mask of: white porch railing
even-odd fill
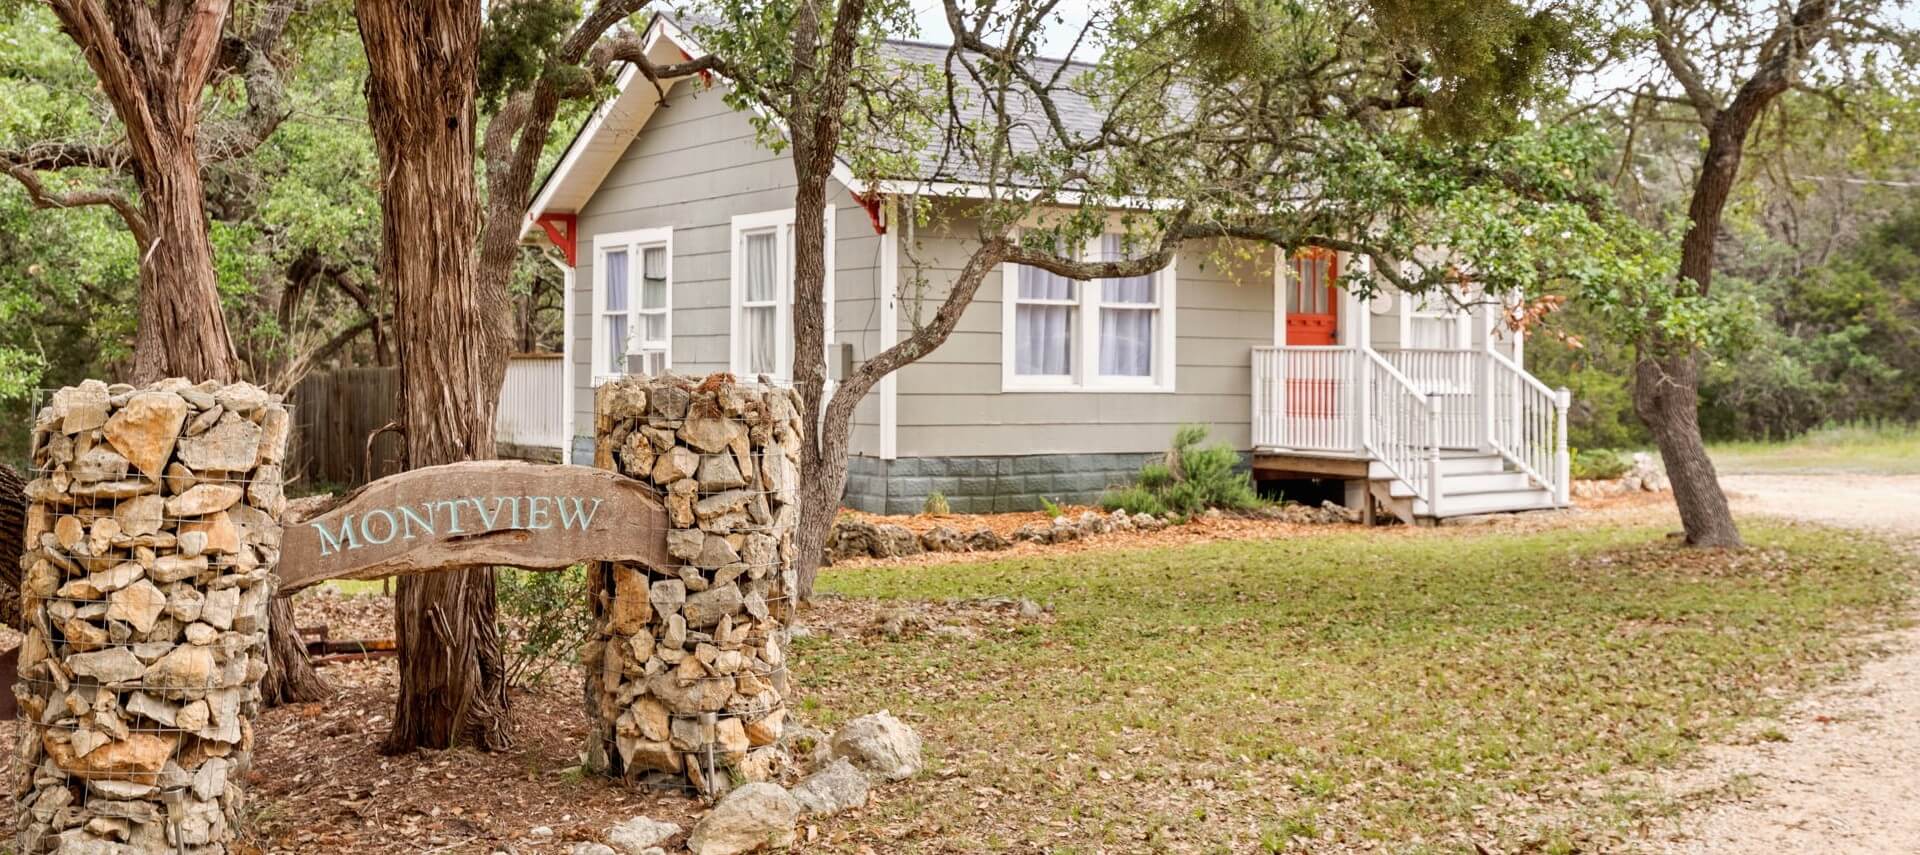
[[[1567,392],[1551,390],[1500,353],[1484,350],[1409,350],[1377,352],[1365,347],[1265,347],[1253,349],[1252,437],[1255,448],[1362,457],[1382,463],[1396,478],[1406,483],[1437,517],[1441,499],[1440,459],[1442,450],[1475,450],[1500,455],[1554,495],[1555,504],[1568,504],[1570,459],[1566,446]]]
[[[1442,499],[1441,434],[1444,419],[1439,394],[1426,392],[1378,353],[1366,349],[1365,373],[1369,402],[1364,443],[1370,458],[1383,464],[1393,476],[1409,485],[1416,496],[1426,501],[1431,515],[1438,516]]]
[[[496,416],[496,441],[525,447],[561,449],[565,446],[563,402],[566,361],[558,354],[520,354],[510,358]]]
[[[1556,504],[1567,505],[1570,497],[1570,455],[1567,446],[1567,413],[1571,397],[1566,389],[1553,390],[1498,352],[1488,351],[1485,355],[1488,393],[1485,397],[1490,445],[1523,472],[1553,492]]]
[[[1361,449],[1356,391],[1360,362],[1358,349],[1347,347],[1254,348],[1253,442],[1256,447],[1272,447],[1311,452],[1354,453]]]
[[[1450,349],[1408,349],[1387,351],[1379,353],[1419,390],[1435,397],[1434,404],[1438,407],[1440,442],[1443,447],[1451,449],[1478,449],[1484,447],[1485,427],[1484,408],[1478,405],[1476,390],[1481,353],[1477,351]]]

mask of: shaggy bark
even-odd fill
[[[368,112],[381,170],[382,232],[381,271],[393,297],[400,417],[409,468],[493,457],[497,396],[505,372],[508,332],[505,288],[483,287],[475,268],[480,211],[474,185],[477,61],[482,22],[479,5],[445,0],[405,3],[359,0],[354,6],[368,62]],[[467,744],[494,751],[509,745],[508,695],[495,620],[494,576],[490,568],[466,568],[397,580],[396,637],[401,664],[401,687],[384,750],[394,753]]]
[[[25,187],[37,208],[105,204],[120,214],[140,249],[137,322],[129,379],[137,385],[172,376],[227,382],[235,379],[239,364],[217,292],[202,180],[202,144],[211,146],[223,157],[241,156],[255,148],[282,119],[277,72],[264,58],[299,5],[295,0],[281,0],[261,10],[255,29],[244,38],[221,39],[230,9],[227,0],[168,0],[157,10],[144,3],[101,3],[96,0],[54,0],[49,4],[66,34],[78,45],[125,130],[125,144],[115,147],[53,145],[0,154],[0,165]],[[293,639],[294,653],[276,660],[262,684],[270,696],[308,701],[325,697],[325,689],[298,644],[289,609],[276,609],[268,629],[276,648]],[[201,133],[202,97],[216,71],[245,69],[250,106],[238,130],[206,141]],[[126,171],[139,191],[137,203],[112,190],[49,194],[33,171],[76,167]]]
[[[138,207],[101,200],[121,212],[140,247],[138,314],[130,378],[136,385],[175,375],[197,380],[230,380],[236,358],[217,294],[197,147],[202,95],[215,66],[222,28],[229,9],[226,0],[171,3],[159,20],[145,4],[102,4],[94,0],[58,0],[49,4],[66,32],[81,49],[126,131],[125,163],[139,192]],[[163,33],[162,22],[175,25]]]
[[[17,630],[22,629],[20,591],[22,576],[19,560],[25,545],[25,518],[26,498],[24,492],[25,481],[9,466],[0,464],[0,623]]]

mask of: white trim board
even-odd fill
[[[779,383],[791,383],[793,342],[792,309],[795,297],[795,256],[792,245],[792,231],[797,217],[793,208],[732,216],[729,233],[728,365],[730,371],[738,377],[749,380],[759,372],[748,372],[745,362],[743,327],[744,280],[742,266],[744,236],[771,229],[775,235],[777,260],[783,278],[776,304],[776,370],[769,375]],[[830,348],[835,342],[836,293],[835,289],[836,243],[835,225],[836,205],[824,205],[823,342]]]
[[[607,371],[603,358],[612,355],[605,349],[614,344],[603,339],[602,317],[605,313],[605,282],[607,271],[605,256],[609,251],[622,250],[628,253],[628,338],[638,334],[643,289],[644,253],[647,249],[662,248],[665,254],[666,291],[664,369],[672,368],[674,289],[675,285],[673,229],[669,227],[603,233],[595,236],[591,250],[593,260],[591,290],[592,300],[590,327],[589,381],[592,388],[627,371]],[[622,359],[634,352],[631,347],[623,347]]]

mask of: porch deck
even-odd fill
[[[1253,464],[1257,473],[1368,481],[1369,494],[1406,521],[1500,511],[1558,507],[1568,504],[1569,463],[1564,432],[1569,393],[1550,389],[1494,349],[1376,349],[1344,346],[1289,346],[1253,349]]]

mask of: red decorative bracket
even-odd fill
[[[868,194],[852,193],[852,197],[863,207],[868,214],[873,228],[876,234],[885,234],[887,229],[882,216],[882,196],[876,192]]]
[[[702,79],[704,84],[711,88],[713,82],[712,72],[708,69],[703,69],[697,72]],[[685,62],[692,62],[695,58],[682,48],[679,52]]]
[[[537,218],[536,223],[540,225],[554,245],[561,249],[570,267],[577,266],[577,215],[569,213],[544,213]]]

